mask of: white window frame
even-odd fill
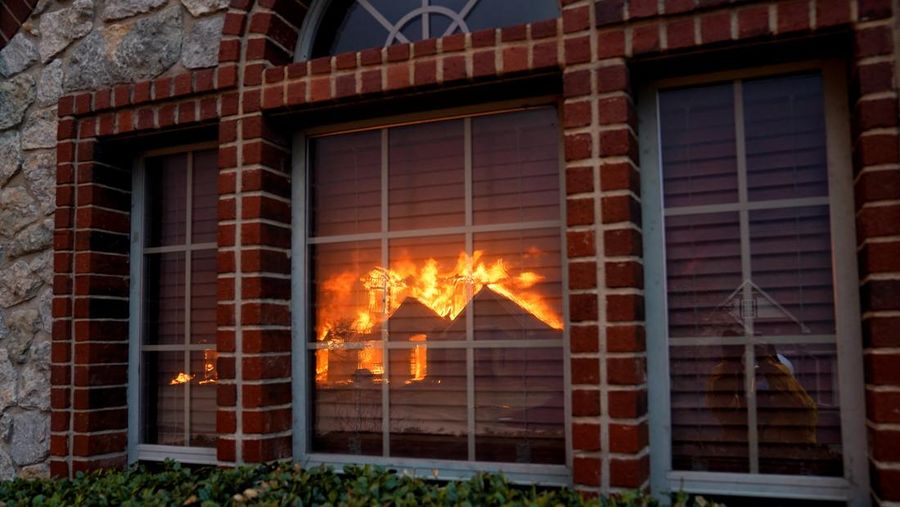
[[[667,503],[671,492],[832,501],[844,501],[853,507],[869,505],[861,329],[857,268],[852,166],[845,68],[843,62],[827,60],[661,80],[643,89],[639,92],[639,132],[643,205],[646,324],[648,353],[651,468],[651,490],[660,501]],[[821,71],[824,90],[830,221],[835,299],[835,342],[837,356],[844,477],[823,477],[750,473],[745,474],[672,470],[669,343],[663,217],[658,93],[661,89],[803,72]],[[740,136],[742,129],[741,105],[736,103],[735,125]]]
[[[307,253],[309,245],[307,206],[308,199],[307,170],[310,166],[308,140],[328,134],[343,134],[368,130],[382,130],[400,126],[514,112],[531,108],[553,106],[559,114],[559,105],[554,97],[537,98],[442,110],[334,125],[295,133],[293,140],[292,213],[292,272],[291,279],[293,410],[293,459],[304,466],[329,465],[340,471],[344,465],[371,464],[400,470],[415,476],[445,480],[467,479],[479,472],[503,472],[512,482],[556,486],[572,486],[571,387],[568,304],[566,296],[568,288],[568,260],[563,247],[560,257],[562,276],[564,330],[561,342],[542,340],[524,344],[531,348],[562,347],[563,361],[565,465],[527,464],[321,453],[311,453],[310,440],[311,391],[314,387],[309,354],[318,345],[309,341],[305,331],[309,328],[307,268]],[[561,246],[565,245],[565,215],[564,158],[560,141],[559,168],[560,216],[558,220],[540,222],[540,228],[559,228]],[[473,433],[473,348],[467,346],[469,383],[467,396],[469,428]],[[465,143],[466,167],[466,194],[467,208],[471,208],[471,137],[468,127]],[[468,244],[473,232],[484,232],[473,225],[425,230],[427,235],[466,233]],[[382,136],[382,185],[386,185],[387,153],[385,147],[386,136]],[[409,343],[385,342],[387,351],[411,348]],[[382,404],[389,404],[388,383],[384,383]],[[503,340],[485,346],[503,347],[511,344]],[[388,234],[380,232],[361,236],[387,238]],[[382,431],[389,432],[389,426],[384,421]],[[382,202],[382,221],[387,209]],[[414,236],[418,237],[424,231],[416,229]],[[470,438],[470,456],[474,439]],[[385,376],[389,370],[385,361]],[[501,230],[512,230],[508,225]],[[390,417],[387,410],[383,417]]]
[[[215,142],[196,144],[148,151],[140,154],[134,162],[132,173],[132,194],[130,248],[129,344],[127,397],[128,405],[128,427],[127,448],[128,462],[149,461],[157,462],[169,459],[188,464],[217,464],[216,447],[199,447],[147,444],[142,442],[143,416],[142,409],[143,351],[172,351],[185,352],[185,371],[190,371],[190,352],[209,349],[211,344],[143,345],[144,321],[144,256],[149,253],[185,252],[185,331],[190,324],[191,251],[217,249],[217,243],[192,243],[191,217],[193,197],[192,186],[193,156],[187,155],[187,168],[185,245],[170,247],[145,247],[146,175],[146,159],[155,157],[214,149],[219,149]],[[188,382],[185,394],[185,442],[190,442],[190,386]]]

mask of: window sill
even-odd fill
[[[216,448],[189,447],[143,444],[138,446],[136,455],[132,461],[163,461],[171,459],[177,462],[187,464],[214,465],[217,463]]]

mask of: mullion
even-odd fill
[[[191,309],[192,303],[191,299],[192,255],[190,248],[192,241],[192,224],[193,162],[194,158],[192,152],[188,152],[185,156],[187,157],[186,188],[185,197],[186,201],[185,224],[185,245],[188,250],[185,254],[185,299],[184,346],[182,352],[184,359],[184,371],[187,375],[188,381],[184,383],[185,389],[184,407],[185,411],[184,419],[185,423],[185,446],[190,446],[191,406],[191,354],[189,347],[191,340]]]
[[[472,347],[474,340],[474,306],[472,288],[472,282],[467,282],[466,287],[467,296],[466,323],[466,384],[467,394],[466,399],[467,421],[467,443],[468,461],[474,461],[476,457],[475,424],[475,402],[474,351]],[[474,241],[472,227],[474,222],[473,211],[473,159],[472,118],[465,118],[464,123],[464,185],[465,193],[464,197],[465,215],[465,248],[470,264],[474,254]]]

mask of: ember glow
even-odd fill
[[[197,380],[198,376],[195,374],[189,374],[185,372],[180,372],[169,381],[169,385],[181,385],[196,380],[199,385],[215,384],[218,379],[216,365],[218,354],[214,349],[206,349],[202,351],[204,356],[202,376]]]
[[[442,270],[437,260],[432,258],[417,262],[408,259],[396,261],[390,268],[376,266],[362,276],[347,271],[326,278],[321,285],[318,300],[316,333],[317,341],[326,343],[328,347],[316,350],[316,380],[320,383],[327,382],[329,352],[340,347],[348,338],[354,335],[368,341],[357,353],[358,368],[367,370],[377,377],[384,373],[383,353],[377,342],[383,338],[376,331],[408,298],[413,298],[442,318],[453,321],[461,314],[471,300],[485,287],[513,302],[552,329],[561,330],[563,326],[561,315],[534,289],[546,277],[533,271],[515,272],[502,258],[489,263],[483,260],[483,251],[476,251],[470,256],[464,252],[458,254],[456,263],[451,270]],[[410,380],[417,381],[427,377],[427,335],[417,334],[409,339],[418,343],[410,351]],[[361,291],[366,295],[366,307],[355,304]],[[528,250],[536,256],[541,252]]]

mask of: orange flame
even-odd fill
[[[213,349],[203,349],[204,357],[202,376],[198,382],[200,385],[215,384],[218,379],[216,367],[216,361],[219,354]],[[197,378],[197,375],[184,372],[180,372],[169,381],[169,385],[180,385],[188,383]]]
[[[442,271],[437,259],[429,258],[419,263],[406,259],[395,261],[390,268],[377,266],[361,277],[353,272],[343,272],[328,278],[321,284],[318,296],[316,333],[318,342],[327,342],[327,348],[316,350],[316,382],[327,382],[329,349],[338,347],[353,335],[366,335],[390,317],[406,299],[412,297],[442,317],[453,320],[465,309],[471,299],[486,286],[515,303],[551,328],[559,330],[563,328],[562,318],[540,293],[532,289],[546,277],[528,270],[511,276],[511,269],[502,258],[488,263],[482,259],[484,251],[476,251],[470,256],[464,252],[458,254],[455,266],[451,269]],[[377,376],[384,372],[382,349],[367,345],[357,353],[359,369],[366,369]],[[427,375],[427,347],[422,343],[410,351],[410,377],[415,380],[423,380]],[[526,250],[526,257],[533,257],[543,254],[535,246]],[[414,335],[411,339],[419,338],[424,342],[426,335]],[[365,303],[357,298],[360,293],[364,293]]]

